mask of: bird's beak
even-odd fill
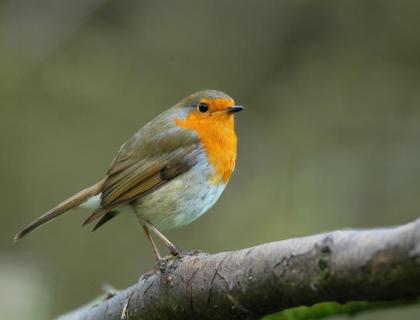
[[[232,106],[234,107],[230,107],[226,109],[226,112],[229,113],[236,113],[244,110],[244,107],[240,106]]]

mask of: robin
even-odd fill
[[[122,212],[132,212],[136,216],[152,246],[157,259],[162,259],[150,233],[152,231],[169,249],[172,255],[178,255],[181,251],[159,231],[188,224],[198,218],[214,205],[225,188],[235,167],[237,148],[237,139],[234,122],[234,114],[243,110],[242,106],[236,106],[233,99],[222,91],[204,90],[188,96],[149,122],[122,145],[110,168],[102,180],[70,197],[31,223],[15,236],[15,241],[43,224],[73,208],[79,207],[94,209],[93,213],[86,219],[83,225],[96,221],[95,230]]]

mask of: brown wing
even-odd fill
[[[84,224],[87,224],[102,217],[116,207],[126,203],[129,203],[139,198],[186,171],[196,164],[200,150],[197,144],[190,144],[192,145],[182,147],[172,152],[164,154],[154,158],[135,162],[131,160],[131,165],[127,165],[122,170],[120,166],[117,166],[118,170],[111,170],[108,175],[102,186],[101,204],[99,208],[88,217]]]
[[[161,178],[161,172],[168,164],[166,160],[161,160],[158,159],[154,160],[150,160],[145,163],[134,164],[129,168],[115,175],[111,174],[105,182],[102,189],[101,204],[102,207],[110,207],[115,206],[130,200],[134,200],[138,194],[140,195],[149,190],[163,181]]]

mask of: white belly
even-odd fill
[[[167,229],[176,227],[190,223],[199,217],[215,204],[225,187],[224,183],[215,184],[210,180],[214,173],[212,167],[208,165],[207,159],[203,158],[192,168],[187,172],[182,174],[151,193],[139,199],[134,205],[138,219],[148,220],[161,229]]]

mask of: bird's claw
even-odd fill
[[[186,251],[182,249],[175,248],[171,250],[171,254],[174,258],[175,257],[181,258],[186,256],[190,254]]]
[[[156,259],[156,263],[154,267],[154,270],[156,273],[161,272],[159,273],[164,273],[167,268],[168,261],[167,257],[163,257],[165,258],[161,258],[157,260]]]

